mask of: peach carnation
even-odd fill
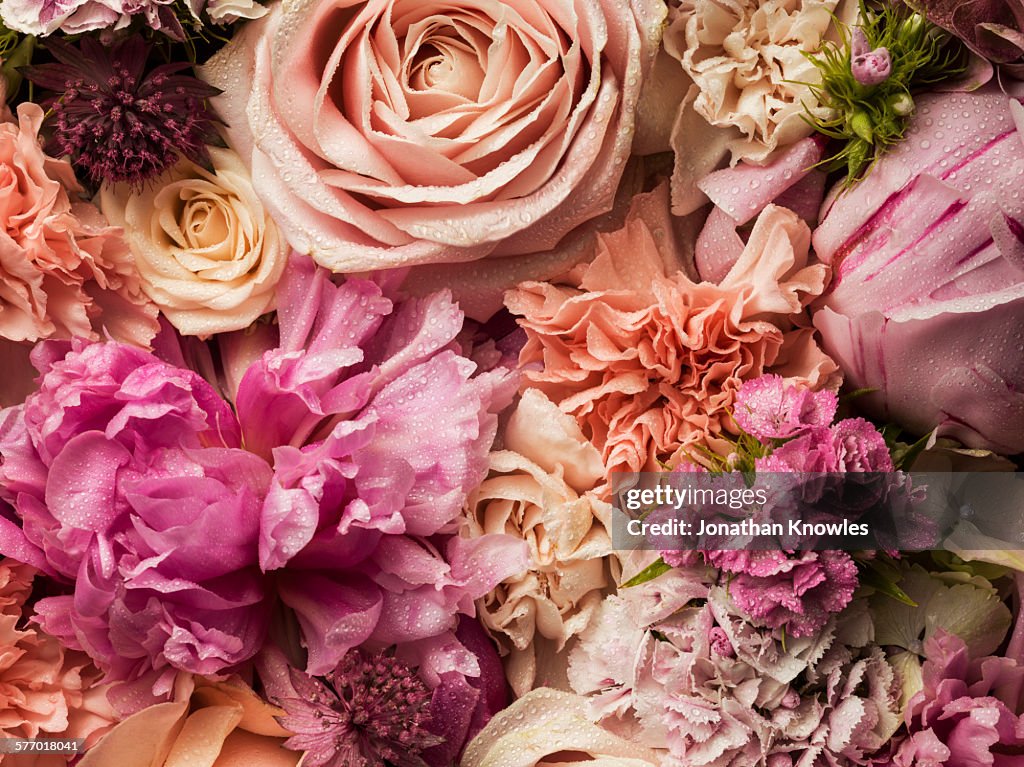
[[[55,638],[25,624],[25,605],[31,591],[35,569],[10,559],[3,559],[0,563],[0,737],[29,738],[84,738],[88,744],[95,740],[113,724],[114,714],[106,699],[106,687],[97,684],[100,673],[83,654],[65,650]],[[67,756],[41,754],[0,757],[0,764],[12,767],[55,767],[66,764]]]
[[[513,689],[520,696],[532,689],[538,677],[538,658],[548,651],[561,652],[568,640],[586,628],[606,589],[613,587],[611,526],[612,508],[594,490],[604,473],[599,452],[586,440],[574,419],[563,413],[538,390],[528,388],[511,416],[504,433],[504,449],[490,453],[490,475],[468,498],[466,526],[471,535],[509,534],[527,541],[530,555],[529,569],[501,583],[478,603],[481,620],[508,652],[505,668]]]
[[[730,449],[725,437],[736,432],[729,413],[741,382],[773,370],[816,389],[831,382],[837,366],[817,348],[810,332],[796,325],[807,303],[822,292],[827,280],[827,266],[809,262],[809,228],[791,211],[770,204],[758,218],[740,259],[719,284],[697,283],[673,267],[679,258],[662,244],[670,223],[652,220],[643,199],[632,210],[623,229],[597,237],[596,256],[557,282],[524,282],[506,295],[506,304],[529,336],[519,358],[526,379],[566,412],[575,416],[587,437],[600,450],[607,470],[655,470],[659,461],[674,461],[705,448],[725,455]],[[668,208],[664,186],[655,193],[663,197]]]
[[[19,106],[17,122],[0,122],[0,214],[7,225],[0,233],[0,337],[20,342],[52,337],[84,336],[95,339],[105,332],[117,339],[146,346],[158,330],[157,311],[143,293],[131,254],[118,229],[110,227],[93,204],[71,200],[82,191],[68,162],[44,155],[37,136],[44,116],[38,104],[26,103]]]

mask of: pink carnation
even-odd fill
[[[81,336],[95,339],[104,333],[145,347],[157,332],[157,310],[143,293],[132,257],[118,229],[110,227],[92,204],[72,201],[82,190],[69,163],[43,154],[38,137],[44,114],[37,104],[25,103],[18,108],[18,122],[0,122],[0,210],[7,225],[0,234],[0,337],[16,341],[35,341],[43,338]]]
[[[736,395],[734,417],[740,428],[761,440],[788,438],[814,427],[827,427],[831,422],[837,409],[838,399],[834,392],[826,390],[816,392],[804,387],[787,383],[781,376],[769,374],[743,383]]]
[[[589,439],[601,450],[607,469],[647,470],[689,447],[702,446],[727,451],[734,398],[743,381],[756,378],[784,359],[799,360],[788,372],[795,378],[820,385],[834,369],[806,333],[790,329],[805,303],[822,291],[828,271],[808,261],[809,230],[791,211],[769,205],[759,217],[742,256],[720,284],[695,283],[679,269],[680,255],[653,234],[670,230],[669,222],[644,219],[649,200],[641,195],[622,230],[598,236],[594,261],[575,269],[559,282],[525,282],[507,294],[506,303],[529,337],[520,357],[527,379],[566,412],[575,416]]]
[[[775,551],[765,552],[723,551],[709,553],[708,558],[711,563],[734,575],[729,581],[729,593],[738,607],[757,621],[771,628],[785,628],[787,635],[795,637],[809,636],[822,628],[832,614],[838,613],[849,603],[858,584],[856,565],[847,553],[836,551],[804,552],[796,555]]]
[[[500,408],[509,401],[515,382],[504,368],[479,373],[456,342],[463,316],[444,294],[403,302],[387,298],[378,284],[355,279],[337,287],[307,259],[298,259],[281,286],[280,342],[247,367],[235,398],[240,419],[214,389],[197,374],[120,343],[51,342],[38,346],[32,359],[42,374],[40,389],[23,405],[0,412],[0,493],[16,510],[0,516],[0,548],[25,558],[60,581],[74,582],[74,594],[43,599],[37,606],[47,630],[89,653],[112,680],[132,683],[117,690],[126,710],[171,692],[177,671],[208,675],[229,671],[252,658],[264,641],[274,594],[295,613],[313,674],[328,670],[358,644],[409,645],[451,635],[461,614],[473,614],[475,599],[526,567],[525,545],[511,536],[487,535],[467,540],[454,534],[466,493],[483,478]]]
[[[829,427],[817,427],[775,449],[770,456],[757,462],[758,471],[783,472],[891,472],[894,468],[889,450],[881,433],[869,422],[861,418],[844,419]]]
[[[20,407],[6,410],[0,418],[0,450],[5,458],[0,474],[3,491],[16,508],[21,524],[0,521],[0,543],[4,551],[24,553],[31,562],[62,581],[75,583],[73,595],[47,597],[36,605],[43,626],[70,646],[85,650],[112,681],[137,682],[139,695],[169,695],[178,669],[201,674],[218,673],[252,657],[263,639],[268,617],[267,591],[256,558],[259,513],[271,478],[271,468],[258,457],[240,449],[240,433],[232,411],[211,386],[193,372],[174,367],[143,351],[117,343],[93,344],[77,338],[72,343],[50,342],[37,347],[32,359],[41,372],[40,389]]]
[[[1024,669],[1013,658],[993,657],[971,659],[962,638],[940,630],[925,642],[927,659],[923,666],[923,688],[910,701],[905,715],[909,736],[902,740],[885,763],[888,767],[959,767],[963,765],[1009,765],[1019,760],[1012,755],[1024,752],[1024,716],[1019,713],[1024,705]]]

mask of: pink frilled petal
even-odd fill
[[[766,375],[744,383],[737,394],[734,414],[737,424],[745,431],[760,439],[788,438],[811,428],[830,426],[839,402],[837,396],[831,391],[813,391],[805,387],[788,383],[779,375]]]
[[[282,567],[312,542],[318,530],[326,524],[340,527],[347,534],[352,526],[381,529],[390,532],[403,532],[404,524],[397,513],[398,504],[384,504],[384,515],[373,514],[377,507],[355,497],[355,481],[358,471],[353,455],[371,444],[374,432],[372,419],[340,422],[324,441],[301,449],[285,446],[274,449],[274,476],[264,504],[260,524],[260,561],[262,569],[269,571]],[[373,489],[362,482],[362,496],[372,499]],[[350,564],[336,549],[334,557],[338,565]],[[394,490],[399,493],[404,486],[398,485]]]
[[[810,231],[806,224],[791,211],[769,204],[758,216],[741,256],[721,281],[720,286],[724,289],[748,286],[749,296],[745,305],[747,316],[765,313],[794,314],[823,291],[828,279],[829,269],[825,265],[813,262],[809,253]]]
[[[303,633],[304,642],[309,654],[306,672],[313,675],[322,674],[334,668],[343,655],[369,638],[381,617],[384,606],[383,596],[379,588],[364,576],[348,573],[338,577],[306,571],[287,570],[279,576],[278,593],[283,602],[294,610]]]
[[[451,652],[467,652],[476,668],[474,673],[467,673],[456,670],[441,672],[438,685],[434,689],[431,705],[432,720],[431,731],[444,736],[444,742],[424,753],[427,763],[436,767],[442,767],[457,762],[465,745],[499,712],[508,705],[508,684],[505,680],[505,671],[494,644],[475,620],[462,616],[454,636],[445,637]],[[420,675],[425,672],[421,664]]]
[[[374,640],[388,644],[424,639],[454,628],[457,613],[474,614],[474,602],[507,578],[519,575],[527,569],[529,561],[525,542],[509,535],[487,535],[472,539],[450,538],[443,555],[431,547],[401,539],[384,539],[378,548],[375,559],[382,572],[376,579],[384,589],[385,608],[374,634]]]
[[[386,456],[393,456],[405,463],[414,483],[405,502],[408,532],[428,536],[452,520],[460,509],[466,494],[486,473],[487,449],[493,441],[497,426],[496,412],[510,400],[509,379],[504,369],[470,378],[476,365],[449,350],[413,368],[385,387],[366,408],[366,414],[376,419],[374,443],[356,457],[362,476],[374,476],[387,469]]]
[[[703,280],[716,283],[721,281],[741,256],[745,245],[743,240],[736,231],[736,223],[725,211],[715,206],[710,212],[696,243],[695,254],[696,269]]]

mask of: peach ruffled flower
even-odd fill
[[[174,701],[153,705],[133,715],[119,724],[81,759],[77,767],[245,767],[296,767],[302,754],[283,748],[284,740],[291,734],[278,723],[275,717],[284,715],[284,711],[265,702],[252,689],[236,678],[224,682],[210,683],[199,678],[181,675]]]
[[[791,211],[770,204],[758,217],[741,257],[719,284],[697,283],[670,266],[678,259],[662,245],[669,222],[650,220],[649,208],[637,205],[621,230],[597,237],[596,257],[556,282],[524,282],[506,295],[506,303],[529,336],[519,358],[526,380],[578,421],[586,437],[600,450],[607,471],[657,470],[659,460],[674,462],[708,449],[725,456],[731,448],[724,438],[736,432],[729,413],[741,383],[771,370],[813,389],[836,384],[837,366],[817,348],[812,332],[797,325],[807,303],[824,290],[829,268],[809,260],[809,228]]]
[[[0,563],[0,737],[29,738],[83,738],[90,745],[114,723],[114,713],[106,699],[106,686],[98,684],[100,674],[84,654],[64,649],[56,639],[26,624],[25,614],[35,572],[34,568],[5,558]],[[0,764],[4,767],[62,767],[68,762],[65,755],[0,755]]]
[[[94,205],[72,199],[82,192],[69,162],[48,157],[40,147],[38,136],[43,117],[42,109],[34,103],[19,105],[17,121],[0,122],[0,216],[7,226],[0,232],[0,337],[19,342],[33,342],[43,338],[81,336],[97,339],[105,333],[121,341],[147,346],[158,330],[157,311],[145,296],[132,257],[118,229],[110,227]]]
[[[604,474],[600,454],[586,439],[574,419],[563,413],[537,389],[526,389],[504,432],[504,449],[490,453],[490,476],[469,496],[466,526],[471,535],[511,534],[528,542],[531,566],[523,573],[504,581],[478,603],[481,620],[507,651],[506,671],[514,691],[520,696],[531,690],[543,671],[538,671],[538,657],[548,652],[561,652],[569,639],[586,628],[605,591],[613,585],[611,526],[612,508],[593,490]]]

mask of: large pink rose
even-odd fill
[[[662,0],[511,0],[282,0],[263,19],[250,24],[203,69],[205,79],[225,91],[214,101],[229,127],[230,144],[251,163],[254,186],[282,226],[292,246],[334,271],[357,271],[420,263],[469,261],[487,256],[515,255],[550,249],[574,226],[609,209],[633,139],[635,110],[643,75],[656,50],[666,9]]]

